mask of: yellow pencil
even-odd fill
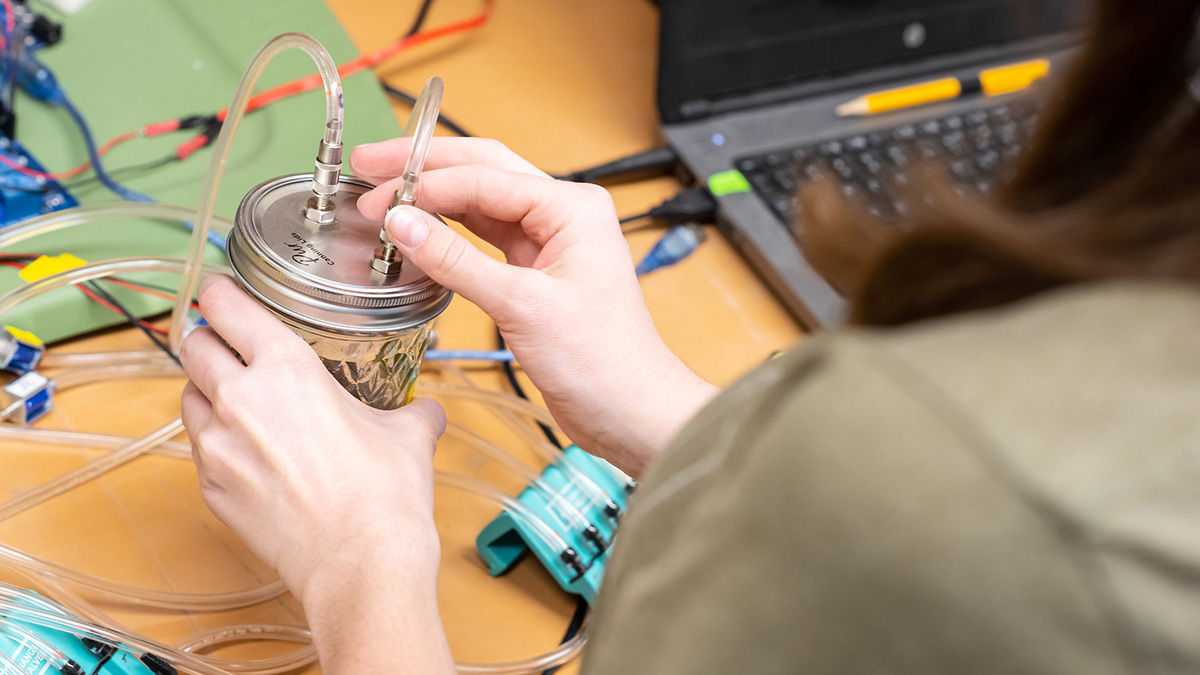
[[[1024,89],[1048,73],[1051,64],[1045,58],[982,70],[977,77],[966,81],[950,77],[882,91],[864,95],[837,106],[835,110],[838,116],[853,116],[873,114],[940,101],[953,99],[965,95],[977,93],[993,96],[1010,93]]]

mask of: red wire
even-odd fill
[[[65,172],[52,173],[36,170],[20,164],[0,153],[0,162],[24,175],[42,178],[48,180],[62,180],[82,174],[92,166],[90,160]],[[102,156],[106,154],[115,146],[138,137],[148,137],[168,132],[163,130],[151,130],[152,127],[160,127],[171,124],[171,122],[164,122],[153,125],[148,125],[137,130],[121,134],[108,141],[98,149],[98,154]],[[173,120],[174,128],[178,128],[178,120]]]
[[[139,286],[120,279],[112,278],[106,278],[105,281],[136,292],[173,301],[175,296],[170,294],[152,289]],[[199,310],[199,304],[192,301],[191,306],[195,309]]]
[[[6,29],[5,34],[11,36],[15,27],[15,22],[14,9],[10,0],[2,0],[4,9],[6,14]],[[0,35],[0,47],[7,48],[7,41]]]
[[[75,287],[97,304],[125,318],[124,314],[120,309],[109,303],[86,287],[81,285]],[[138,319],[138,323],[144,327],[160,335],[169,335],[168,331],[142,319]],[[139,292],[157,295],[149,289],[138,288],[128,283],[110,279],[110,281]],[[23,269],[26,265],[14,260],[0,260],[1,264],[19,269]],[[6,254],[16,258],[18,254]],[[19,257],[36,257],[22,255]],[[199,307],[193,303],[194,306]]]
[[[339,66],[337,71],[341,77],[345,78],[369,67],[373,67],[386,60],[408,49],[445,37],[479,28],[488,22],[493,10],[494,0],[484,0],[484,6],[481,12],[476,16],[405,37],[372,53],[358,57]],[[247,112],[255,110],[286,97],[322,86],[322,79],[319,74],[310,76],[275,86],[252,97],[247,104]],[[228,113],[228,107],[217,113],[218,120],[223,121]]]
[[[0,162],[12,169],[29,176],[43,178],[47,180],[55,180],[54,174],[36,170],[22,165],[11,159],[4,154],[0,154]]]
[[[369,54],[358,57],[338,67],[339,75],[344,78],[380,63],[408,49],[448,36],[476,29],[486,24],[491,17],[495,0],[483,0],[484,4],[480,13],[473,17],[411,35]],[[250,98],[246,112],[251,112],[287,97],[323,86],[320,75],[313,75],[273,87]],[[99,150],[98,154],[103,155],[117,145],[137,137],[149,137],[176,130],[179,126],[179,120],[169,120],[143,126],[137,130],[122,134],[105,143]],[[48,180],[60,180],[78,175],[86,171],[91,165],[90,161],[64,172],[54,173],[34,170],[0,154],[0,162],[23,174]],[[181,159],[186,158],[212,140],[202,134],[176,147],[176,155]],[[228,113],[228,107],[217,112],[217,119],[223,122]],[[11,8],[10,0],[1,0],[7,9]],[[7,19],[12,22],[13,16],[9,10]]]

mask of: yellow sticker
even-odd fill
[[[42,340],[32,333],[28,331],[23,330],[10,326],[5,326],[6,330],[16,338],[22,341],[36,346],[40,346],[43,344]]]
[[[58,256],[42,256],[25,266],[19,273],[20,278],[28,282],[34,282],[55,274],[85,265],[86,261],[70,254],[65,253]]]

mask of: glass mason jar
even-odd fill
[[[228,242],[229,262],[240,285],[310,345],[336,380],[353,395],[374,408],[393,409],[410,402],[415,380],[431,334],[432,321],[447,307],[453,295],[409,262],[401,261],[399,270],[388,275],[371,267],[379,243],[380,223],[366,219],[357,209],[357,198],[372,186],[352,177],[341,177],[331,223],[318,223],[306,217],[308,200],[312,197],[312,174],[298,174],[269,180],[250,191],[240,204]]]

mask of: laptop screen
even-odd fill
[[[868,69],[984,47],[997,46],[1068,31],[1080,24],[1082,0],[661,0],[659,107],[664,121],[681,121],[712,113],[716,102],[774,88],[781,88]]]

